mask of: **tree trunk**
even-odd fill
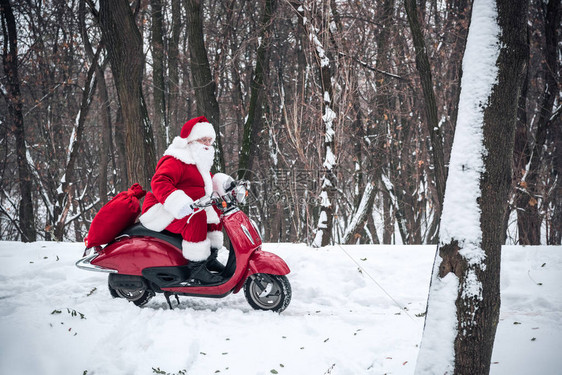
[[[424,105],[426,116],[426,123],[431,142],[434,167],[434,175],[438,201],[438,205],[435,209],[435,215],[440,216],[441,209],[443,201],[446,175],[443,148],[443,139],[439,123],[436,98],[433,87],[433,81],[430,64],[424,39],[420,23],[417,12],[416,0],[405,0],[405,7],[410,28],[412,33],[416,55],[416,66],[421,82],[424,98]]]
[[[516,203],[519,243],[523,245],[539,245],[541,241],[541,227],[542,219],[539,209],[539,201],[541,197],[540,184],[541,180],[540,169],[544,159],[543,151],[552,122],[551,117],[553,113],[554,102],[559,93],[556,75],[558,70],[556,54],[557,43],[556,28],[560,23],[559,1],[550,1],[546,6],[544,28],[545,39],[544,58],[545,65],[544,69],[545,79],[544,91],[536,120],[536,131],[532,138],[534,141],[531,145],[527,144],[525,150],[520,152],[520,169],[526,171],[519,182],[516,192]],[[525,122],[521,125],[528,129],[529,125]]]
[[[357,243],[357,240],[361,238],[361,233],[368,219],[372,212],[372,208],[375,196],[374,189],[374,184],[370,181],[368,181],[360,201],[354,213],[350,222],[343,235],[342,242],[346,244],[353,244]]]
[[[90,61],[94,66],[99,95],[99,100],[101,104],[101,108],[99,112],[99,120],[102,125],[99,133],[100,147],[100,173],[98,185],[99,186],[100,202],[103,207],[108,200],[108,176],[107,169],[109,161],[109,157],[111,154],[112,168],[113,174],[117,169],[115,162],[115,155],[113,151],[113,145],[111,119],[111,111],[108,91],[105,78],[104,68],[99,64],[88,37],[85,19],[86,13],[85,0],[81,0],[79,6],[79,14],[80,30],[86,53]],[[113,181],[114,188],[116,188],[116,180]]]
[[[560,120],[557,121],[559,125],[553,127],[554,148],[555,150],[552,162],[553,167],[552,170],[553,177],[556,179],[557,183],[553,190],[552,195],[553,196],[552,203],[553,209],[548,236],[548,245],[562,245],[562,181],[561,183],[562,175],[562,126],[560,126]]]
[[[260,146],[258,139],[260,130],[262,129],[263,98],[265,94],[264,78],[268,76],[269,72],[269,60],[270,40],[273,32],[272,15],[275,10],[276,4],[276,0],[266,0],[263,16],[261,23],[262,31],[260,35],[261,42],[257,50],[256,64],[251,84],[251,90],[249,107],[245,122],[239,161],[239,177],[242,178],[247,171],[252,171],[254,164],[254,160],[257,156],[257,152]]]
[[[475,1],[465,55],[465,68],[461,92],[460,107],[448,178],[441,223],[440,242],[435,260],[424,331],[415,374],[488,374],[500,309],[500,260],[505,228],[503,224],[511,187],[511,169],[517,108],[528,49],[526,29],[527,25],[527,1],[497,0],[498,5]],[[472,85],[479,81],[478,90]],[[487,40],[485,46],[477,41]],[[467,190],[459,193],[460,186]],[[482,75],[485,71],[493,74]]]
[[[26,156],[26,149],[24,119],[22,111],[22,100],[20,90],[20,83],[18,74],[17,35],[16,21],[9,0],[0,0],[0,10],[4,43],[2,57],[3,67],[7,82],[6,87],[7,94],[6,98],[8,109],[8,117],[12,131],[15,137],[17,165],[18,165],[19,183],[21,198],[19,210],[19,224],[21,235],[22,242],[32,242],[36,241],[36,231],[34,223],[34,217],[32,195],[32,183],[31,174]]]
[[[142,88],[144,61],[141,36],[128,1],[124,0],[100,0],[100,6],[99,19],[103,37],[103,41],[107,49],[121,108],[125,131],[125,140],[127,167],[127,185],[137,182],[146,187],[150,186],[150,181],[155,168],[155,153],[152,129],[144,103]]]
[[[163,33],[163,23],[162,0],[151,0],[152,24],[151,32],[152,36],[153,81],[154,116],[153,121],[156,134],[156,147],[158,155],[162,155],[169,142],[168,131],[168,122],[166,116],[166,107],[165,96],[166,90],[164,78],[165,67]]]
[[[70,210],[73,198],[75,178],[75,167],[81,146],[84,127],[86,118],[88,114],[96,87],[96,83],[94,74],[99,56],[101,50],[98,50],[93,59],[93,62],[88,71],[84,87],[80,109],[71,136],[67,152],[67,161],[64,171],[63,178],[57,191],[57,204],[56,211],[61,213],[55,226],[54,235],[56,241],[64,241],[64,236],[67,216]]]
[[[189,46],[191,61],[191,70],[195,92],[198,115],[206,117],[214,127],[217,135],[216,142],[216,150],[214,167],[216,171],[224,171],[224,157],[222,149],[222,139],[220,131],[220,114],[219,107],[216,96],[216,84],[212,77],[210,66],[204,41],[201,0],[186,0],[186,5],[188,24],[187,28],[188,32]]]
[[[315,59],[320,76],[319,80],[321,85],[323,137],[322,147],[324,159],[323,166],[323,171],[321,179],[320,208],[315,237],[311,246],[318,247],[330,245],[332,238],[332,234],[336,188],[336,182],[335,169],[337,165],[335,142],[335,122],[337,118],[332,83],[334,76],[333,69],[337,65],[334,61],[334,56],[337,49],[332,28],[327,29],[326,25],[337,24],[337,9],[335,9],[335,2],[330,1],[330,5],[325,5],[318,10],[319,15],[314,15],[310,10],[304,8],[299,2],[291,2],[291,6],[299,15],[303,21],[305,30],[311,42],[311,47],[316,52]],[[311,23],[315,22],[318,26]]]
[[[173,139],[174,131],[180,127],[178,116],[179,104],[179,90],[180,86],[179,77],[178,61],[181,26],[181,5],[180,0],[172,0],[172,35],[169,42],[168,63],[168,90],[169,94],[167,102],[168,104],[168,127],[173,126],[170,130]]]

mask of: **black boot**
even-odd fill
[[[211,271],[212,272],[221,273],[225,270],[225,265],[224,265],[217,260],[218,250],[220,249],[212,248],[211,249],[211,254],[207,260],[207,269]]]
[[[187,266],[187,268],[190,272],[189,279],[194,279],[204,284],[219,284],[223,279],[219,276],[210,272],[206,267],[206,261],[197,261],[199,262],[190,261]]]

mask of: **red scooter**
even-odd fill
[[[163,293],[171,309],[170,296],[174,295],[179,305],[179,295],[218,298],[222,298],[233,292],[237,293],[243,288],[248,303],[255,309],[280,312],[286,309],[291,299],[291,286],[286,276],[290,271],[286,263],[277,255],[261,250],[262,241],[258,231],[253,223],[238,207],[244,200],[247,195],[247,183],[231,181],[223,197],[215,193],[210,197],[204,197],[192,204],[195,210],[214,205],[221,211],[220,218],[230,243],[229,256],[225,266],[216,274],[223,280],[208,286],[197,280],[189,277],[188,261],[183,257],[181,247],[182,239],[180,235],[165,231],[159,232],[151,231],[138,223],[126,229],[111,242],[104,247],[99,246],[86,249],[82,258],[75,265],[82,269],[109,273],[108,283],[110,292],[113,297],[124,298],[139,306],[146,304],[156,293]]]

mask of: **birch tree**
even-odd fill
[[[500,259],[505,230],[503,219],[507,208],[511,182],[511,170],[517,108],[528,48],[526,40],[527,1],[498,1],[476,0],[473,5],[472,16],[464,58],[458,118],[445,193],[440,232],[440,239],[433,269],[424,331],[415,374],[488,374],[500,309]]]

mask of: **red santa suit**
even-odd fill
[[[151,184],[152,192],[148,192],[143,203],[142,214],[139,219],[142,224],[149,229],[157,231],[167,230],[171,232],[181,234],[183,238],[182,247],[183,254],[186,259],[197,262],[205,260],[209,257],[211,247],[222,248],[223,235],[217,209],[211,206],[203,210],[193,212],[191,205],[194,201],[202,197],[211,195],[213,188],[212,177],[210,170],[214,153],[212,146],[206,146],[194,141],[205,137],[215,139],[216,135],[212,125],[203,116],[187,121],[183,126],[179,137],[175,137],[158,163]]]

